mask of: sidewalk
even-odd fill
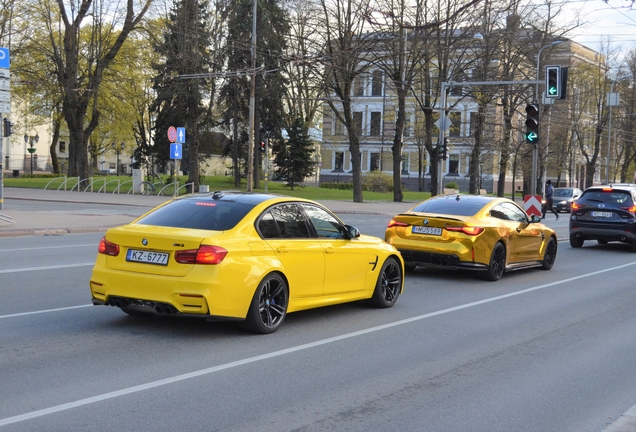
[[[13,225],[0,219],[0,237],[38,234],[43,235],[104,231],[109,228],[127,223],[134,219],[140,214],[170,199],[165,197],[103,193],[77,192],[19,188],[3,188],[4,204],[0,214],[10,217],[14,221]],[[371,214],[391,216],[407,210],[413,206],[414,202],[397,203],[393,202],[379,202],[357,203],[346,201],[325,200],[320,202],[337,214]],[[57,211],[47,210],[46,202],[62,202],[87,204],[86,209],[79,210]],[[140,211],[135,213],[122,211],[106,214],[102,211],[90,211],[93,204],[118,206],[127,206],[138,207]],[[42,203],[41,209],[34,211],[24,211],[12,209],[12,204],[20,200],[36,201]]]

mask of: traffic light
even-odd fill
[[[264,153],[266,150],[265,142],[264,141],[260,141],[259,143],[259,147],[260,151]]]
[[[545,85],[546,91],[545,97],[551,99],[557,99],[561,98],[562,93],[561,84],[561,66],[547,66],[546,69],[546,77],[545,75],[546,83]]]
[[[527,114],[526,119],[527,133],[526,131],[525,138],[526,142],[534,144],[538,142],[539,136],[539,106],[536,102],[532,104],[528,104],[525,109]]]
[[[446,160],[448,156],[447,157],[448,146],[448,142],[446,137],[444,137],[442,149],[442,159],[445,160]]]
[[[12,133],[12,129],[13,123],[7,118],[3,118],[3,136],[5,137],[9,137]]]

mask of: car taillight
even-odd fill
[[[468,235],[472,235],[475,236],[480,234],[484,231],[483,227],[461,226],[448,226],[444,228],[448,231],[457,232],[461,232]]]
[[[112,256],[118,256],[119,252],[119,245],[116,244],[109,241],[104,237],[100,240],[100,242],[98,246],[98,253],[107,255]]]
[[[175,259],[178,263],[191,264],[209,264],[213,265],[221,263],[227,254],[227,250],[218,246],[202,245],[197,249],[177,251],[175,254]]]
[[[625,207],[620,207],[623,209],[629,212],[636,212],[636,204],[635,206]]]
[[[387,226],[388,228],[393,227],[405,227],[409,226],[409,224],[401,222],[399,222],[393,219],[391,219],[388,224]]]
[[[572,202],[571,205],[572,210],[577,210],[582,208],[582,205],[578,204],[574,202]]]

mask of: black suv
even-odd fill
[[[601,245],[613,241],[631,244],[632,250],[636,253],[636,184],[612,184],[601,186],[594,186],[586,189],[577,201],[573,202],[569,227],[571,247],[581,248],[585,240],[597,240]]]

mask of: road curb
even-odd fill
[[[636,404],[624,413],[613,423],[603,430],[603,432],[632,432],[636,431]]]
[[[13,237],[33,235],[60,235],[76,233],[104,232],[111,227],[78,227],[76,228],[62,228],[40,229],[18,229],[0,230],[0,237]]]

